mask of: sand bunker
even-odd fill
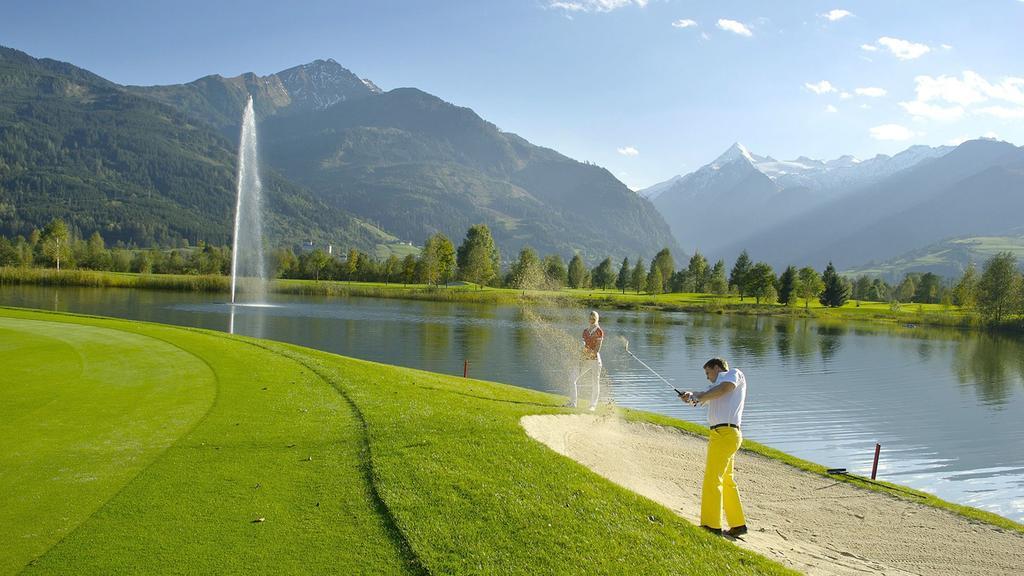
[[[758,455],[741,451],[734,466],[750,532],[735,543],[807,574],[970,575],[1021,574],[1024,566],[1024,535],[960,517],[955,514],[815,475]],[[677,430],[644,423],[628,423],[612,416],[560,415],[523,417],[522,425],[530,436],[614,482],[666,506],[684,518],[697,524],[706,439]]]

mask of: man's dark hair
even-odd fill
[[[728,362],[724,359],[718,357],[714,357],[707,361],[703,366],[703,368],[719,367],[722,370],[728,370]]]

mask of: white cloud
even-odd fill
[[[927,45],[913,42],[907,40],[890,37],[880,37],[876,43],[888,49],[893,55],[902,60],[909,60],[918,58],[929,52],[930,48]]]
[[[691,19],[681,19],[674,22],[672,22],[672,26],[678,28],[685,28],[694,27],[698,26],[697,22]]]
[[[1019,113],[1017,109],[1024,108],[1024,77],[1006,77],[995,83],[990,82],[979,74],[970,70],[962,72],[961,78],[943,75],[936,77],[924,75],[915,77],[916,102],[928,103],[935,102],[967,107],[996,100],[996,104],[976,111],[1006,118],[1017,118]],[[1012,105],[1009,109],[1006,104]]]
[[[818,95],[827,94],[827,93],[836,92],[836,88],[827,80],[823,80],[817,83],[805,83],[804,87]]]
[[[960,137],[953,138],[946,141],[945,144],[951,146],[958,146],[964,142],[970,139],[968,136],[958,136]]]
[[[863,44],[859,47],[865,51],[874,52],[878,50],[878,47],[874,45],[870,44]]]
[[[869,104],[863,103],[859,105],[859,108],[867,110],[867,109],[871,109],[871,107]]]
[[[963,116],[964,112],[964,108],[960,106],[945,107],[920,101],[911,101],[909,102],[901,102],[899,105],[916,118],[921,118],[935,120],[955,120]]]
[[[948,51],[953,49],[953,47],[952,45],[943,43],[941,46],[942,49]],[[1024,0],[1020,0],[1023,1],[1024,1]]]
[[[840,93],[840,98],[846,100],[844,99],[849,99],[853,97],[853,95],[846,91],[844,91]]]
[[[970,70],[962,72],[961,77],[943,75],[936,77],[924,75],[915,77],[916,100],[900,103],[901,107],[917,119],[946,120],[955,120],[969,114],[990,116],[1004,120],[1024,120],[1024,77],[1006,77],[994,83],[987,80],[979,74]]]
[[[987,131],[983,136],[984,138],[997,139],[1001,139],[1000,136],[993,131]],[[1024,0],[1020,1],[1024,2]]]
[[[748,37],[752,36],[752,33],[748,26],[738,21],[727,19],[719,19],[717,22],[717,27],[723,30],[731,32],[739,35]]]
[[[551,9],[557,9],[569,12],[610,12],[617,9],[635,5],[642,8],[648,4],[648,0],[549,0],[547,6]]]
[[[854,14],[844,9],[833,9],[826,13],[821,16],[831,21],[837,21]]]
[[[707,33],[702,31],[701,36],[703,40],[708,40],[710,39],[710,35]]]
[[[991,86],[979,75],[970,71],[964,71],[962,79],[952,76],[943,76],[934,77],[923,75],[915,77],[917,100],[926,102],[935,100],[962,105],[968,105],[983,102],[988,98],[985,93],[987,87]]]
[[[987,115],[1006,120],[1013,120],[1024,119],[1024,107],[1011,108],[1003,106],[991,106],[989,107],[980,108],[976,110],[977,113]]]
[[[634,157],[639,155],[639,151],[635,147],[631,146],[622,147],[617,149],[617,152],[621,155],[629,157]]]
[[[576,12],[585,11],[586,9],[582,3],[578,2],[553,1],[549,3],[548,7],[554,9],[560,9],[569,12]]]
[[[896,124],[885,124],[870,128],[870,135],[873,139],[880,140],[889,140],[896,141],[909,140],[915,136],[914,132],[904,126]]]
[[[864,87],[860,88],[856,88],[854,92],[858,95],[870,97],[880,97],[884,96],[888,93],[885,89],[877,87]]]
[[[830,104],[825,107],[825,111],[829,113],[837,113],[838,109],[833,105]]]

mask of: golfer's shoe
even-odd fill
[[[713,528],[709,526],[705,525],[701,525],[701,528],[716,535],[722,535],[723,531],[719,528]]]
[[[724,531],[724,535],[732,537],[737,537],[746,534],[748,531],[746,525],[740,525],[738,526],[729,528],[729,529]]]
[[[588,409],[589,412],[595,412],[596,410],[596,405],[590,405]]]
[[[575,408],[577,407],[576,403],[572,402],[567,402],[567,403],[563,405],[563,407],[570,408]]]

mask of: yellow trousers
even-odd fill
[[[701,524],[716,529],[722,529],[722,512],[724,507],[725,516],[730,528],[746,524],[736,484],[733,477],[734,457],[742,442],[742,435],[738,429],[725,426],[710,431],[705,472],[702,490],[701,513]]]

